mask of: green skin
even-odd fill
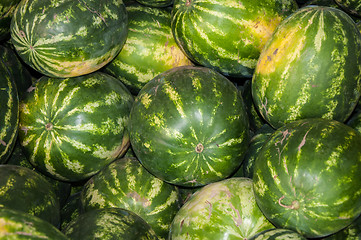
[[[61,79],[42,77],[21,104],[20,113],[19,140],[29,161],[40,171],[59,180],[75,182],[87,179],[126,151],[129,145],[129,135],[126,128],[131,107],[133,103],[133,97],[121,82],[108,74],[97,72],[88,75],[72,78]]]
[[[36,70],[45,75],[52,77],[74,77],[90,73],[99,69],[112,60],[120,51],[125,42],[128,30],[127,26],[128,22],[128,16],[122,1],[114,0],[105,0],[101,1],[93,0],[83,0],[79,1],[67,0],[50,1],[36,0],[25,0],[20,2],[14,15],[10,27],[12,42],[20,57],[29,65]]]
[[[11,67],[8,63],[8,59],[5,54],[5,48],[0,46],[0,56],[2,56],[0,63],[0,70],[1,74],[0,79],[0,164],[6,162],[10,155],[15,144],[18,131],[19,115],[19,99],[14,77],[12,73]]]
[[[141,4],[146,5],[144,6],[155,7],[167,7],[172,5],[173,4],[173,0],[135,0]]]
[[[14,165],[0,165],[0,207],[18,210],[38,217],[58,227],[60,223],[60,212],[59,201],[55,193],[51,184],[41,175],[27,168]]]
[[[350,118],[347,122],[347,126],[348,125],[353,128],[361,134],[361,111],[359,110],[357,111],[356,111],[352,114]]]
[[[169,235],[170,240],[190,239],[193,240],[216,240],[227,239],[231,240],[242,239],[246,239],[264,230],[274,228],[274,227],[265,217],[257,206],[253,192],[252,185],[252,180],[247,178],[229,178],[203,187],[191,196],[189,200],[185,203],[173,219]]]
[[[68,224],[74,220],[80,215],[81,211],[81,203],[80,198],[81,192],[77,192],[69,196],[66,202],[62,208],[60,210],[61,221],[60,230],[64,230],[67,226]]]
[[[181,200],[177,188],[155,177],[146,170],[139,162],[136,158],[124,157],[113,162],[96,175],[91,178],[84,186],[81,196],[82,207],[84,211],[89,211],[95,209],[114,207],[120,208],[124,208],[137,214],[147,222],[161,239],[166,239],[171,221],[180,208]]]
[[[361,2],[358,0],[334,0],[339,6],[349,13],[358,17],[361,17]]]
[[[151,173],[165,181],[180,186],[200,186],[226,178],[239,167],[246,150],[249,139],[249,124],[245,106],[236,87],[228,79],[211,69],[202,67],[183,66],[167,71],[159,75],[147,84],[140,92],[136,99],[131,112],[129,125],[131,142],[132,147],[136,155],[141,162]]]
[[[361,35],[351,17],[343,11],[333,8],[321,6],[305,7],[296,12],[280,24],[270,40],[266,45],[261,54],[252,81],[252,96],[258,110],[266,121],[276,129],[287,123],[298,119],[311,118],[321,118],[332,119],[343,122],[350,116],[360,97],[361,86]]]
[[[279,229],[275,228],[277,229],[269,229],[261,232],[250,238],[248,239],[251,240],[306,240],[306,238],[296,232],[293,231],[288,229]]]
[[[17,240],[68,240],[68,238],[55,227],[46,221],[39,218],[23,212],[15,210],[3,208],[0,208],[0,239]]]
[[[126,6],[129,17],[129,31],[126,42],[120,53],[104,68],[104,71],[114,76],[123,82],[134,95],[137,95],[140,89],[149,81],[161,73],[174,67],[184,65],[193,65],[176,44],[171,31],[171,15],[169,10],[145,6],[137,3],[133,3]]]
[[[361,135],[349,126],[334,120],[319,119],[315,118],[295,121],[287,124],[275,131],[257,156],[254,167],[254,188],[257,204],[268,219],[277,227],[291,229],[308,238],[321,237],[334,233],[347,226],[358,217],[361,212]]]
[[[71,240],[112,240],[116,239],[139,240],[158,240],[158,239],[154,231],[147,222],[146,222],[140,217],[134,213],[125,209],[117,208],[109,208],[105,209],[97,209],[83,213],[70,223],[62,232]]]
[[[200,65],[209,67],[227,76],[240,77],[251,77],[256,66],[257,60],[264,45],[278,24],[299,7],[294,0],[268,0],[264,1],[242,0],[232,0],[228,1],[218,0],[196,1],[198,0],[175,0],[173,5],[172,30],[175,40],[189,58]]]
[[[324,238],[321,239],[324,240],[360,240],[361,238],[361,217],[359,217],[354,221],[346,228],[336,233]]]
[[[20,1],[21,0],[2,0],[0,3],[0,41],[3,41],[9,38],[10,36],[10,26],[12,17],[16,8],[16,7]]]

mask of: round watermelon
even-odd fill
[[[247,178],[230,178],[224,180],[209,184],[203,187],[191,196],[189,200],[183,205],[174,218],[172,222],[168,239],[175,240],[185,239],[200,240],[243,239],[247,239],[255,234],[264,230],[274,228],[274,227],[265,217],[258,207],[256,203],[252,185],[252,180]]]
[[[224,179],[232,174],[240,165],[249,141],[249,123],[244,103],[237,89],[232,82],[220,74],[211,69],[203,67],[184,66],[171,69],[159,75],[146,84],[139,93],[131,110],[129,128],[132,148],[140,161],[151,173],[165,181],[181,186],[199,186]]]
[[[7,208],[17,210],[28,213],[47,221],[57,227],[60,225],[60,207],[58,198],[51,184],[41,175],[25,167],[14,165],[0,165],[0,208]]]
[[[361,2],[358,0],[334,0],[335,4],[336,3],[343,9],[349,13],[358,17],[361,17]]]
[[[109,75],[101,72],[97,72],[77,77],[60,79],[43,76],[36,84],[33,89],[25,98],[20,107],[20,121],[19,140],[29,161],[40,171],[59,180],[75,182],[87,179],[125,152],[129,145],[129,135],[127,129],[128,118],[133,101],[132,95],[120,81]]]
[[[293,121],[276,130],[262,148],[255,161],[253,178],[254,188],[257,204],[268,219],[277,227],[291,229],[308,238],[322,237],[336,232],[346,227],[354,221],[361,213],[361,134],[352,128],[338,121],[318,118]]]
[[[250,238],[248,239],[251,240],[306,240],[306,238],[294,231],[287,229],[276,228],[272,229],[268,229],[261,232]]]
[[[94,176],[85,184],[81,194],[81,203],[83,211],[90,211],[94,209],[111,208],[109,207],[123,208],[133,212],[145,220],[152,228],[160,239],[166,239],[168,235],[170,223],[179,209],[181,202],[178,190],[175,186],[167,183],[149,173],[139,162],[136,158],[128,157],[124,157],[113,162],[106,167],[96,175]]]
[[[222,0],[175,0],[173,5],[172,28],[173,35],[177,43],[189,58],[200,65],[211,68],[227,76],[242,77],[251,77],[256,66],[261,51],[268,40],[279,23],[298,8],[297,3],[293,0],[264,0],[260,1],[248,0],[230,0],[226,1]]]
[[[256,106],[261,114],[274,128],[278,128],[287,123],[295,120],[307,118],[319,118],[332,119],[343,122],[350,116],[360,97],[361,90],[361,35],[354,22],[349,15],[342,11],[334,8],[322,6],[309,6],[301,9],[290,16],[280,24],[262,51],[252,81],[252,95]]]
[[[104,71],[112,75],[122,81],[133,94],[137,95],[140,89],[149,81],[161,73],[176,66],[189,65],[193,64],[180,49],[173,38],[171,28],[171,14],[169,10],[162,8],[149,7],[136,3],[126,5],[129,22],[129,30],[126,42],[120,53],[104,68]]]
[[[104,209],[97,209],[83,213],[71,222],[68,225],[62,232],[71,240],[112,240],[116,239],[133,240],[158,240],[158,239],[154,231],[149,224],[136,214],[128,210],[119,208],[108,208]]]
[[[128,30],[128,16],[124,5],[122,1],[103,0],[102,1],[92,0],[83,0],[79,1],[69,0],[48,1],[40,0],[22,0],[19,4],[13,16],[10,29],[12,42],[19,56],[29,65],[36,70],[45,75],[52,77],[59,77],[63,78],[79,76],[93,72],[101,68],[113,59],[120,51],[125,42]]]
[[[137,2],[146,6],[157,8],[163,7],[167,7],[172,5],[173,4],[173,0],[136,0]]]
[[[9,240],[27,240],[31,239],[38,240],[68,240],[68,238],[54,226],[48,222],[37,217],[17,210],[2,208],[0,208],[0,239]]]
[[[3,41],[9,38],[10,36],[10,28],[11,20],[15,11],[16,7],[20,1],[21,0],[4,0],[0,2],[0,41]]]

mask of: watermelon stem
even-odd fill
[[[292,209],[296,210],[299,209],[300,205],[299,207],[299,202],[296,200],[293,201],[291,205],[286,205],[281,203],[281,201],[285,198],[284,194],[280,199],[279,197],[278,204],[281,206],[285,208]]]
[[[45,125],[45,129],[49,131],[53,129],[53,124],[52,123],[48,123]]]
[[[195,149],[197,153],[201,153],[204,149],[204,146],[200,143],[198,144],[197,145]]]

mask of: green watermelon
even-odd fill
[[[276,228],[274,229],[268,229],[261,232],[250,238],[248,239],[251,240],[305,240],[307,239],[298,233],[288,229],[284,229]]]
[[[321,239],[324,240],[361,240],[361,216],[360,216],[348,226],[345,228],[331,235]]]
[[[279,25],[261,53],[252,81],[252,95],[256,106],[261,114],[274,128],[278,128],[287,123],[295,120],[307,118],[319,118],[332,119],[343,122],[350,116],[360,97],[361,91],[361,36],[354,22],[349,15],[338,9],[322,6],[309,6],[301,9],[293,14]]]
[[[323,237],[341,230],[353,222],[361,214],[361,134],[347,125],[334,120],[317,118],[293,121],[276,130],[262,148],[255,161],[253,178],[254,188],[257,204],[265,215],[276,227],[294,230],[308,238]]]
[[[349,126],[353,128],[361,134],[361,111],[359,110],[357,111],[355,111],[350,117],[346,123]]]
[[[156,8],[171,6],[173,4],[173,0],[136,0],[137,2],[146,6],[153,7],[158,7]]]
[[[61,223],[59,228],[60,230],[64,230],[67,226],[67,225],[78,217],[81,213],[81,201],[80,197],[82,192],[78,192],[73,194],[68,197],[66,202],[62,208],[60,209]]]
[[[15,11],[16,7],[20,1],[21,0],[2,0],[0,3],[0,41],[3,41],[9,38],[10,36],[10,28],[11,20]]]
[[[55,227],[49,223],[35,216],[20,211],[9,209],[4,208],[0,208],[0,239],[9,240],[65,240],[69,239]]]
[[[132,148],[140,161],[151,173],[165,181],[180,186],[200,186],[223,179],[231,175],[240,165],[249,141],[249,123],[244,103],[234,84],[225,77],[211,69],[203,67],[184,66],[171,69],[159,75],[146,84],[139,93],[131,110],[129,128]]]
[[[245,178],[230,178],[222,181],[209,184],[203,187],[191,196],[189,200],[184,204],[174,218],[171,225],[169,236],[170,240],[190,239],[195,240],[247,239],[257,233],[274,227],[265,217],[257,206],[253,192],[253,183],[251,179]]]
[[[15,144],[18,132],[19,114],[19,99],[14,77],[14,76],[7,63],[7,59],[4,55],[6,50],[2,47],[0,47],[0,107],[0,164],[5,163],[8,159],[12,151]]]
[[[176,187],[165,182],[157,178],[148,172],[139,162],[136,158],[124,157],[113,162],[96,175],[91,178],[84,186],[81,196],[82,207],[84,211],[89,211],[95,209],[114,207],[126,209],[135,213],[145,220],[152,228],[161,239],[166,239],[171,221],[179,209],[181,202],[179,193]]]
[[[188,65],[192,64],[176,44],[172,35],[171,26],[171,16],[170,11],[162,8],[156,8],[148,7],[134,3],[126,6],[129,18],[129,30],[126,42],[120,53],[104,69],[104,71],[114,76],[123,82],[133,94],[137,95],[140,89],[149,81],[161,73],[176,66]]]
[[[52,77],[59,77],[63,78],[84,75],[95,71],[99,69],[109,62],[118,54],[125,42],[128,30],[127,24],[128,20],[125,6],[121,0],[83,0],[79,1],[67,0],[48,1],[40,0],[22,0],[19,4],[13,16],[10,29],[12,42],[20,57],[33,68],[43,74]]]
[[[0,208],[7,208],[25,212],[40,218],[58,227],[60,223],[60,210],[59,201],[50,183],[41,175],[25,167],[13,165],[0,165]]]
[[[59,180],[75,182],[89,178],[126,151],[129,145],[129,135],[127,129],[128,118],[133,101],[132,95],[120,81],[109,75],[101,72],[96,72],[88,75],[64,79],[50,78],[45,76],[39,79],[34,88],[25,98],[20,107],[20,123],[19,138],[28,159],[38,170]]]
[[[361,2],[358,0],[334,0],[339,6],[349,13],[358,17],[361,17]]]
[[[119,208],[107,208],[105,209],[96,209],[84,213],[80,215],[69,224],[62,232],[71,240],[112,240],[116,239],[133,240],[158,240],[158,239],[154,231],[146,221],[136,214],[128,210]]]
[[[265,0],[261,1],[247,0],[231,0],[227,1],[221,0],[175,0],[173,5],[172,30],[175,39],[177,43],[189,58],[200,65],[211,68],[227,76],[240,77],[251,77],[256,66],[260,53],[266,42],[271,36],[277,25],[284,19],[298,8],[297,3],[293,0]]]

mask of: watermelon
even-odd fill
[[[355,111],[351,116],[346,123],[349,126],[353,128],[361,134],[361,111],[359,110],[360,111]]]
[[[181,66],[164,72],[153,79],[145,85],[139,93],[131,110],[129,126],[131,144],[134,152],[141,163],[153,174],[163,180],[179,186],[200,186],[223,179],[231,175],[240,165],[249,141],[249,123],[244,103],[237,89],[232,82],[212,69],[203,67]]]
[[[125,6],[122,1],[106,0],[99,1],[95,0],[83,0],[79,1],[67,0],[50,1],[36,0],[22,0],[19,4],[13,16],[10,28],[11,38],[15,48],[20,57],[30,66],[44,75],[63,78],[81,76],[96,71],[112,60],[120,51],[125,42],[128,30],[128,18]]]
[[[184,204],[174,218],[171,225],[169,236],[169,240],[185,239],[200,240],[243,239],[247,239],[255,234],[264,230],[274,228],[274,227],[265,217],[257,206],[252,188],[253,184],[252,180],[247,178],[231,178],[224,180],[209,184],[203,187],[191,196],[189,200]]]
[[[38,240],[67,240],[68,238],[61,232],[55,227],[46,221],[42,219],[32,215],[17,210],[2,208],[0,208],[0,239],[13,240],[27,240],[31,239]]]
[[[338,9],[322,6],[309,6],[300,9],[280,24],[262,51],[252,81],[252,96],[258,110],[266,121],[276,129],[287,123],[298,119],[311,118],[319,118],[332,119],[343,122],[350,116],[360,97],[361,89],[361,36],[354,22],[349,15]]]
[[[361,17],[361,2],[358,0],[334,0],[339,6],[349,13],[358,17]]]
[[[25,212],[40,218],[58,227],[60,223],[60,210],[59,201],[50,183],[41,175],[27,168],[14,165],[0,165],[0,208],[6,208],[13,209]]]
[[[324,240],[360,240],[361,238],[361,217],[359,217],[348,226],[340,231],[336,232],[336,233],[331,235],[321,239]]]
[[[136,214],[128,210],[119,208],[107,208],[105,209],[96,209],[84,213],[80,215],[69,224],[62,232],[71,240],[112,240],[116,239],[137,240],[158,240],[158,239],[154,231],[147,222]]]
[[[81,213],[81,202],[80,200],[81,192],[78,192],[73,194],[68,197],[66,202],[62,208],[60,209],[61,223],[59,228],[60,230],[64,230],[67,226],[67,225],[78,217]]]
[[[133,103],[133,97],[121,82],[110,75],[98,71],[87,75],[77,77],[60,79],[47,77],[40,78],[21,104],[20,109],[19,140],[29,161],[41,172],[62,181],[76,182],[89,178],[126,151],[129,145],[129,135],[127,129],[127,124],[131,107]]]
[[[1,46],[0,44],[0,57],[3,61],[12,75],[18,92],[18,95],[19,99],[22,99],[28,89],[32,84],[32,76],[30,72],[28,70],[25,65],[19,58],[12,47],[12,45],[7,45]]]
[[[0,41],[2,41],[7,40],[10,36],[10,26],[11,20],[15,11],[16,7],[20,1],[21,0],[8,0],[4,1],[4,0],[0,2]]]
[[[305,240],[307,239],[298,233],[288,229],[273,228],[275,229],[268,229],[261,232],[250,238],[248,239],[251,240],[297,240]]]
[[[293,0],[265,0],[261,1],[247,0],[231,0],[227,1],[219,0],[175,0],[173,5],[172,30],[175,39],[177,43],[189,58],[200,65],[211,68],[225,75],[235,77],[251,77],[256,66],[261,51],[266,43],[279,23],[298,8],[297,3]]]
[[[7,59],[4,55],[6,50],[2,47],[0,47],[0,73],[1,71],[0,80],[0,141],[0,164],[5,163],[8,159],[12,151],[15,144],[18,132],[19,114],[19,99],[14,77],[7,63]]]
[[[171,6],[173,4],[173,0],[136,0],[137,2],[146,6],[153,7],[157,8]]]
[[[266,217],[277,227],[291,229],[308,238],[323,237],[341,230],[353,222],[361,214],[361,135],[357,131],[343,123],[333,120],[317,118],[293,121],[276,130],[262,148],[255,161],[253,178],[256,200],[258,205]]]
[[[93,177],[85,184],[81,194],[81,202],[83,211],[90,211],[94,209],[108,208],[110,207],[123,208],[133,212],[145,220],[152,228],[160,239],[166,239],[169,230],[170,224],[175,215],[179,210],[181,201],[177,188],[157,178],[148,172],[139,162],[136,158],[129,157],[125,157],[115,161],[107,166],[103,170]]]
[[[140,89],[149,81],[161,73],[176,66],[188,65],[192,64],[176,44],[172,35],[171,26],[171,15],[169,10],[161,8],[156,8],[148,7],[134,3],[126,6],[129,18],[129,30],[126,42],[120,53],[104,69],[105,72],[114,76],[123,82],[134,95],[137,95]]]

